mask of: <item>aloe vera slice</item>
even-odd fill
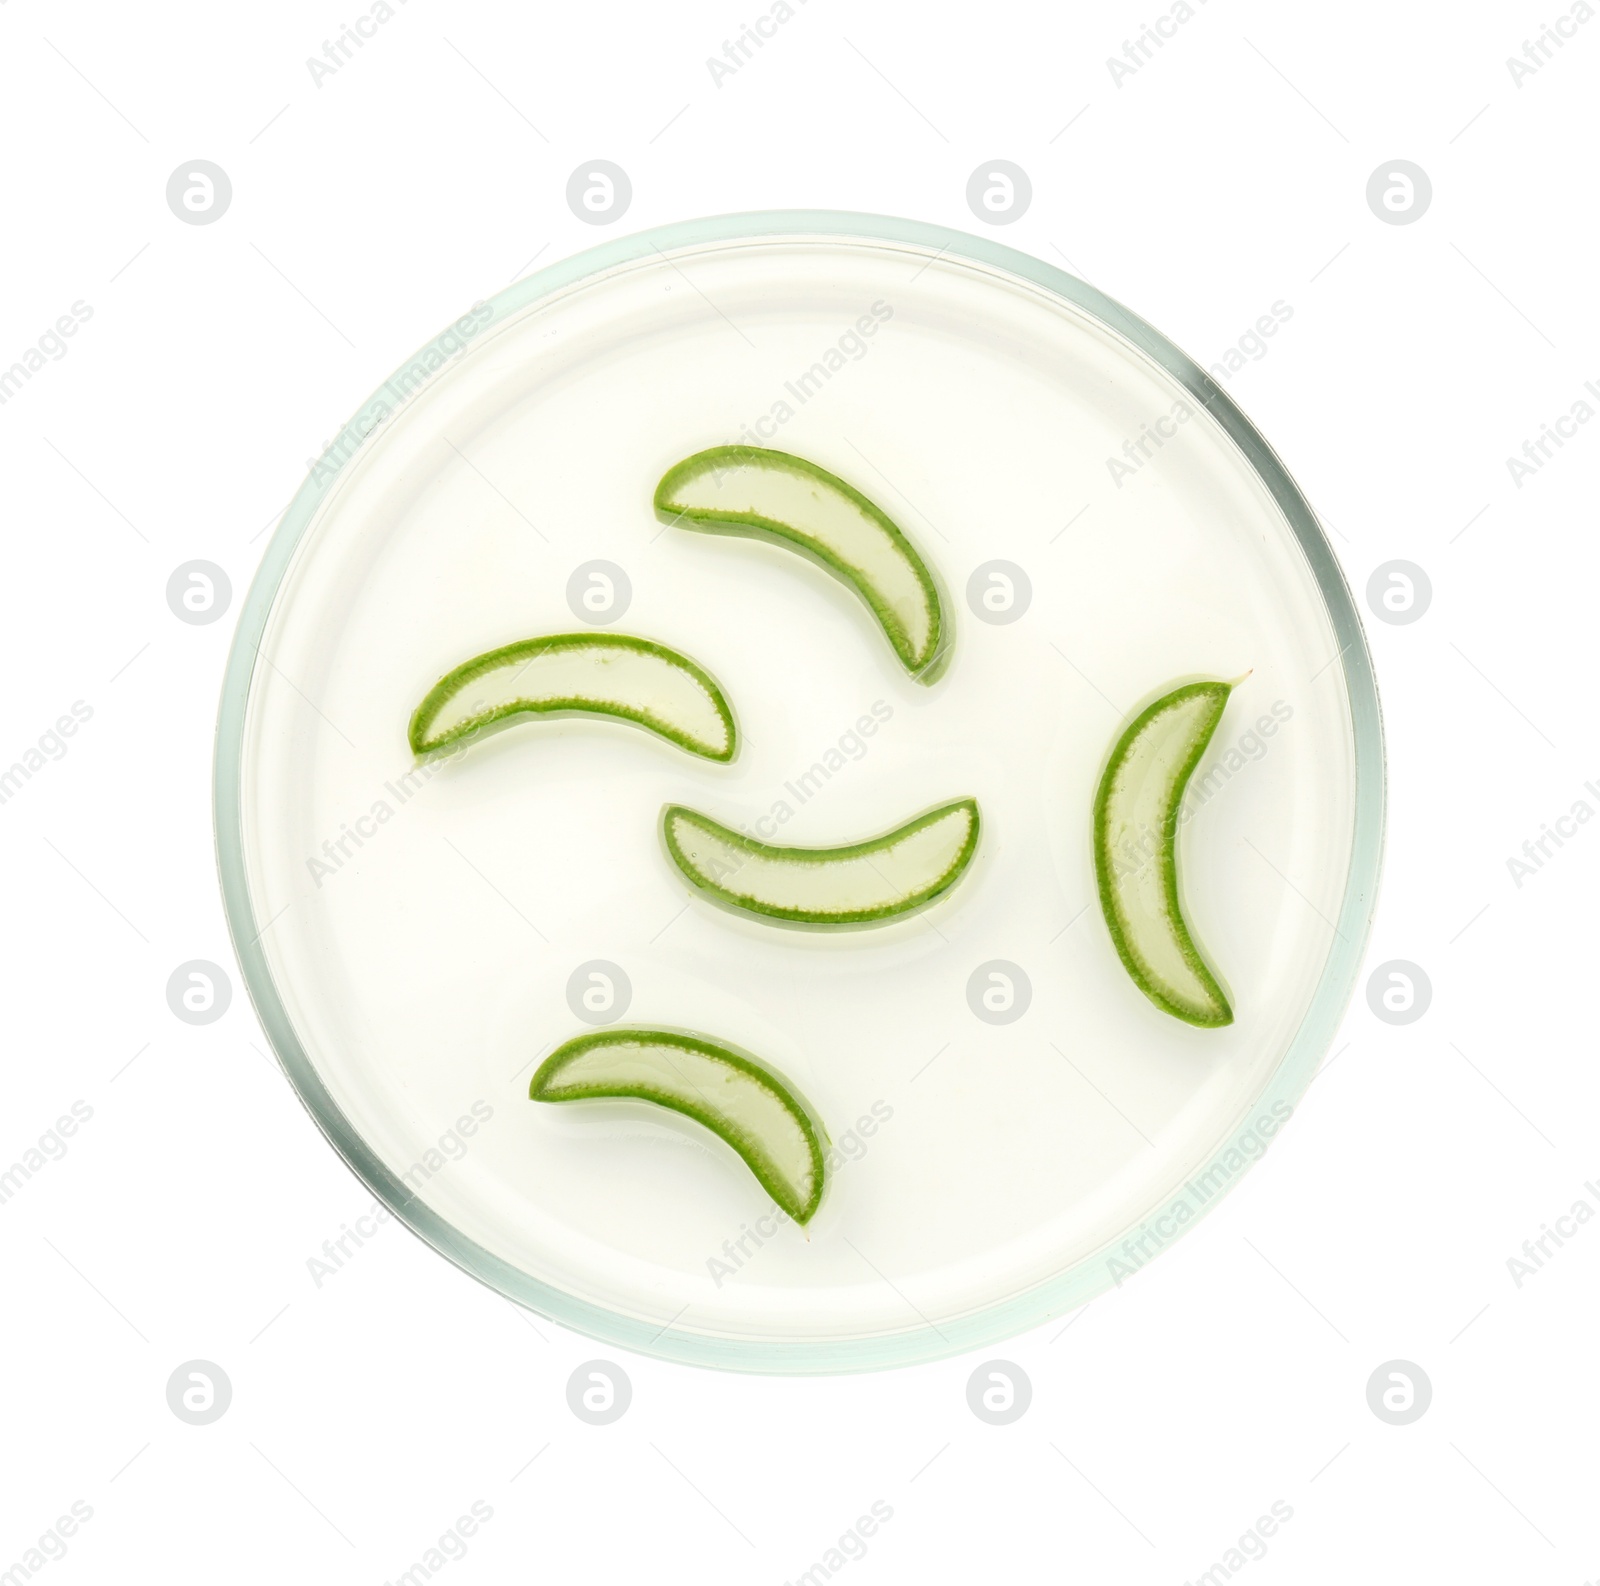
[[[905,915],[944,894],[960,880],[976,851],[980,825],[977,801],[969,797],[936,807],[879,836],[846,846],[819,848],[773,846],[739,834],[707,816],[677,804],[664,808],[661,827],[667,851],[686,879],[716,900],[741,912],[777,921],[840,926],[866,924]]]
[[[741,446],[722,446],[699,452],[676,464],[662,477],[654,496],[655,511],[664,521],[687,528],[764,538],[804,553],[856,591],[875,615],[902,665],[917,681],[932,682],[948,655],[948,626],[936,581],[926,563],[900,528],[866,496],[818,465],[784,452]]]
[[[628,635],[560,634],[529,639],[489,651],[453,669],[430,690],[411,718],[408,741],[417,755],[438,751],[513,716],[590,714],[618,718],[639,725],[695,755],[721,762],[731,761],[736,749],[736,728],[726,697],[711,676],[687,656],[650,640]]]
[[[1178,815],[1185,788],[1220,719],[1233,684],[1209,681],[1182,685],[1163,695],[1136,717],[1117,741],[1100,781],[1094,805],[1093,846],[1100,901],[1114,945],[1131,978],[1156,1006],[1191,1025],[1214,1028],[1232,1023],[1233,1014],[1223,990],[1196,947],[1180,906],[1176,853]]]
[[[823,1130],[808,1107],[783,1081],[752,1056],[723,1044],[679,1031],[639,1028],[596,1031],[566,1042],[541,1063],[530,1084],[531,1100],[553,1102],[598,1098],[634,1098],[654,1103],[695,1120],[730,1145],[781,1209],[802,1226],[815,1214],[824,1188]]]

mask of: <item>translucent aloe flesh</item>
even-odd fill
[[[516,716],[589,714],[616,718],[641,726],[693,754],[724,763],[732,759],[738,742],[734,721],[723,691],[707,672],[687,656],[653,641],[628,635],[560,634],[529,639],[487,652],[452,670],[431,689],[410,719],[409,742],[417,755],[434,752]]]
[[[1233,684],[1201,681],[1174,688],[1139,714],[1118,739],[1103,774],[1094,804],[1093,843],[1099,897],[1113,943],[1131,978],[1157,1007],[1190,1024],[1209,1028],[1231,1024],[1234,1015],[1220,984],[1196,946],[1181,907],[1176,849],[1180,806],[1188,782],[1220,720]]]
[[[942,668],[949,646],[948,622],[934,575],[907,536],[880,508],[846,482],[816,464],[782,451],[727,445],[702,451],[673,466],[660,481],[653,500],[658,515],[667,523],[687,528],[765,538],[805,554],[854,589],[873,612],[905,670],[920,681],[931,682]]]
[[[802,1226],[814,1215],[823,1194],[825,1168],[821,1128],[810,1109],[783,1080],[746,1052],[685,1032],[642,1028],[593,1032],[570,1040],[545,1059],[531,1079],[530,1098],[545,1102],[616,1098],[642,1099],[691,1118],[729,1144],[780,1208]]]
[[[978,803],[969,797],[936,807],[881,835],[849,845],[822,848],[780,847],[749,838],[692,809],[673,804],[662,812],[663,837],[670,857],[691,883],[731,908],[772,920],[821,925],[863,925],[906,915],[942,896],[962,878],[976,850],[980,826]]]

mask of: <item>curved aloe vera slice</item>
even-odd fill
[[[663,810],[662,831],[670,857],[692,884],[733,909],[777,921],[839,926],[876,922],[904,915],[934,900],[954,886],[965,872],[976,849],[980,823],[977,800],[967,798],[939,806],[879,836],[850,845],[825,848],[779,847],[748,838],[689,808],[671,804]]]
[[[720,687],[701,667],[683,654],[649,640],[625,635],[561,634],[530,639],[489,651],[452,670],[431,689],[410,719],[409,745],[419,755],[445,748],[512,716],[592,714],[614,717],[640,725],[693,754],[722,762],[731,761],[737,745],[733,716]]]
[[[570,1040],[545,1059],[531,1079],[530,1098],[550,1102],[597,1098],[633,1098],[652,1102],[696,1120],[732,1147],[783,1211],[803,1226],[816,1211],[824,1188],[823,1130],[808,1108],[786,1084],[753,1057],[728,1046],[682,1032],[643,1028],[599,1031]]]
[[[664,521],[689,528],[769,539],[806,554],[855,590],[874,613],[906,671],[923,683],[932,682],[948,653],[947,623],[935,579],[916,549],[891,519],[856,489],[817,465],[785,452],[742,446],[722,446],[697,453],[673,466],[661,479],[654,496],[655,511]]]
[[[1133,980],[1157,1007],[1195,1026],[1216,1027],[1232,1023],[1233,1014],[1222,988],[1197,949],[1181,911],[1176,866],[1177,821],[1184,790],[1219,721],[1233,684],[1203,681],[1174,688],[1141,712],[1120,736],[1103,774],[1094,804],[1093,845],[1100,902],[1116,949]]]

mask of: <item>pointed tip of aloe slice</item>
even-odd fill
[[[929,657],[918,665],[908,665],[907,669],[912,679],[920,685],[930,686],[942,679],[948,671],[954,652],[954,643],[945,641]]]

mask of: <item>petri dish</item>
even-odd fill
[[[1381,854],[1384,794],[1381,722],[1369,654],[1346,584],[1310,507],[1262,438],[1211,378],[1152,328],[1081,280],[992,241],[904,220],[818,211],[703,219],[611,242],[517,283],[445,329],[364,403],[313,470],[279,526],[242,609],[220,709],[214,795],[221,882],[237,955],[265,1033],[313,1118],[378,1199],[453,1262],[519,1303],[609,1344],[705,1366],[781,1373],[869,1370],[954,1354],[1031,1328],[1134,1274],[1204,1216],[1290,1124],[1349,998],[1368,930]],[[1186,913],[1236,1008],[1227,1029],[1195,1030],[1155,1010],[1123,973],[1096,903],[1089,826],[1094,788],[1112,742],[1136,709],[1179,679],[1244,676],[1189,789],[1179,847]],[[860,599],[821,570],[770,544],[684,532],[652,515],[656,480],[692,451],[739,442],[787,450],[827,467],[884,507],[935,568],[956,637],[950,666],[931,687],[908,679]],[[588,631],[646,636],[695,658],[727,691],[742,730],[740,754],[719,766],[614,720],[532,719],[422,766],[406,745],[408,716],[439,676],[479,652],[539,633]],[[850,843],[963,795],[980,800],[984,841],[964,881],[930,911],[867,931],[805,932],[737,918],[690,891],[662,852],[659,811],[677,802],[776,842]],[[688,1028],[758,1053],[803,1092],[830,1129],[829,1189],[805,1231],[783,1221],[731,1150],[689,1122],[638,1104],[533,1105],[531,1071],[561,1040],[607,1024]]]

